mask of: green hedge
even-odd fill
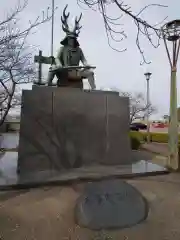
[[[131,149],[136,150],[138,150],[140,148],[141,144],[140,140],[138,138],[130,136],[132,137],[130,137],[131,143]]]
[[[150,141],[154,142],[163,143],[167,143],[168,141],[168,134],[166,133],[150,133]],[[130,137],[134,137],[141,141],[145,141],[147,137],[147,133],[146,132],[130,131]],[[180,134],[179,136],[179,143],[180,141]]]
[[[135,131],[130,131],[130,137],[135,138],[136,138],[140,141],[144,141],[145,137],[146,139],[147,134],[143,132]]]

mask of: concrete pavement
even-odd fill
[[[163,156],[168,156],[168,144],[166,143],[160,143],[153,142],[149,143],[145,143],[142,145],[142,149],[146,150],[153,153],[162,155]]]
[[[74,208],[76,200],[80,195],[84,187],[84,184],[74,184],[73,186],[59,187],[50,187],[42,189],[36,189],[28,191],[11,192],[1,193],[0,196],[0,218],[1,222],[0,227],[0,235],[2,239],[25,240],[37,239],[40,240],[62,240],[60,239],[83,240],[108,239],[117,240],[121,239],[128,240],[140,239],[153,240],[180,240],[180,230],[179,226],[180,218],[180,191],[179,187],[180,183],[180,174],[170,174],[163,176],[149,177],[133,180],[129,180],[128,182],[138,189],[144,196],[147,200],[150,208],[148,217],[146,221],[133,227],[120,230],[103,231],[99,232],[81,228],[75,224],[74,217]]]

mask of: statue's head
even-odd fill
[[[75,20],[75,24],[73,30],[71,30],[69,29],[68,20],[70,14],[69,11],[66,15],[66,10],[68,6],[69,5],[66,5],[63,11],[63,16],[61,16],[62,28],[63,30],[66,34],[66,36],[60,43],[65,46],[67,45],[71,46],[75,46],[75,47],[79,46],[77,39],[79,35],[81,27],[82,28],[79,24],[80,21],[82,16],[82,12],[79,17],[78,19],[76,16]]]

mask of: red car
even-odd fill
[[[167,126],[163,123],[158,123],[153,126],[155,128],[165,128]]]

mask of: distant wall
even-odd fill
[[[16,131],[17,133],[20,129],[20,122],[19,121],[17,122],[4,122],[0,127],[0,133],[12,132]]]

